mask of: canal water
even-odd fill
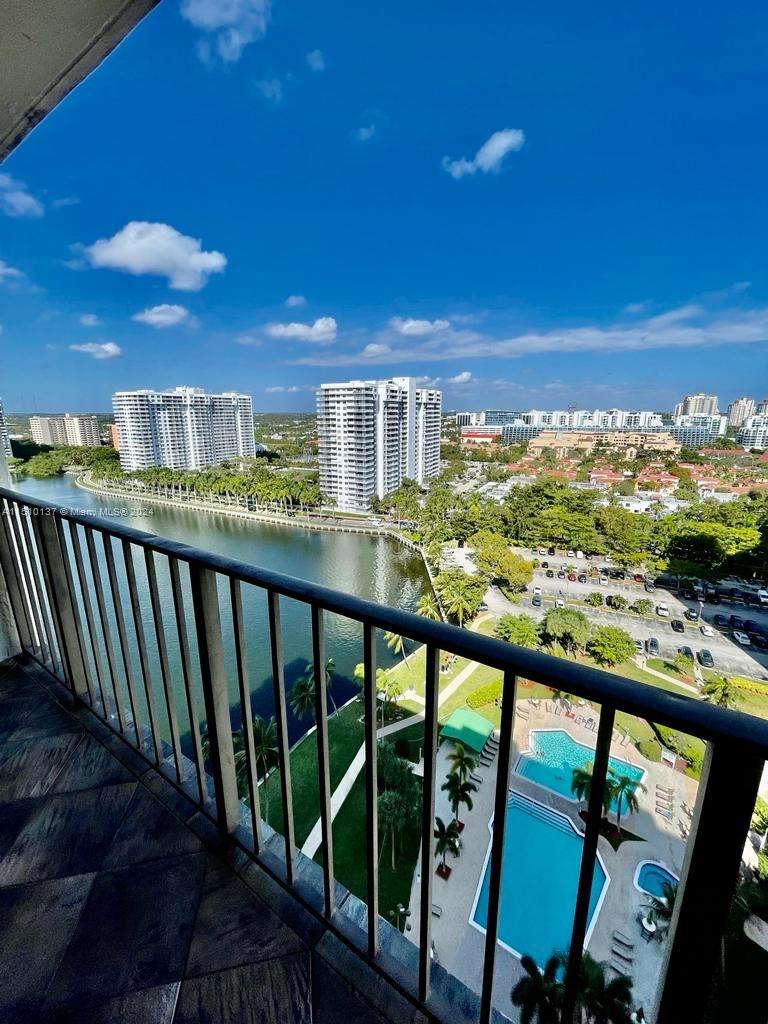
[[[335,588],[346,593],[412,611],[430,585],[420,556],[391,538],[307,530],[164,506],[135,499],[100,496],[77,487],[72,475],[49,479],[19,478],[15,489],[25,494],[96,515],[228,557]],[[269,717],[274,712],[266,601],[258,587],[242,587],[252,712]],[[334,660],[330,696],[340,706],[359,690],[354,680],[354,666],[362,660],[362,638],[360,625],[336,615],[326,615],[326,657]],[[284,597],[281,601],[286,690],[305,672],[312,659],[309,608]],[[164,557],[155,557],[177,709],[182,733],[188,732],[177,634],[174,625],[170,581]],[[155,701],[162,707],[162,687],[142,551],[132,550],[142,607],[142,619],[149,643],[149,657]],[[223,580],[219,586],[226,660],[234,725],[240,725],[228,589]],[[121,603],[130,628],[131,618],[120,544],[113,545],[121,588]],[[309,714],[301,721],[289,713],[290,740],[297,740],[314,722]],[[378,663],[386,668],[397,660],[378,636]],[[185,590],[187,621],[194,662],[195,642],[189,591]],[[140,681],[138,652],[132,630],[128,628],[134,673]],[[118,688],[124,699],[127,695],[123,667],[118,653]],[[197,680],[198,719],[204,714]],[[106,566],[99,546],[102,579],[106,582]],[[161,732],[168,734],[167,720],[160,714]],[[110,608],[108,617],[116,638],[114,612]],[[146,715],[145,703],[141,701],[141,714]]]

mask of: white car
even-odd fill
[[[576,556],[575,551],[571,550],[567,550],[567,557],[570,558],[575,558]]]
[[[608,577],[604,575],[601,575],[599,579],[599,584],[605,586],[608,584]]]
[[[539,585],[537,585],[533,587],[533,593],[536,595],[541,595],[542,593],[542,587]]]
[[[705,623],[700,623],[700,631],[703,636],[708,637],[712,637],[715,635],[712,627]]]
[[[662,617],[669,617],[669,606],[665,603],[659,603],[656,607],[656,614]]]
[[[768,605],[768,590],[760,588],[757,592],[757,596],[762,606],[763,605]]]
[[[558,608],[564,608],[565,606],[565,602],[563,599],[559,598],[555,600],[555,607]]]
[[[634,641],[636,652],[639,654],[644,653],[644,644],[642,640],[636,639]]]
[[[751,646],[751,642],[749,636],[745,632],[738,630],[734,630],[732,634],[734,640],[741,645],[746,647]]]
[[[547,554],[547,549],[542,547],[543,548],[539,548],[538,553],[539,555],[546,556]]]

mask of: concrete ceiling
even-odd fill
[[[65,95],[93,70],[147,12],[153,8],[159,0],[1,0],[0,5],[0,162],[4,159]]]

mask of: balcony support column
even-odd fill
[[[723,939],[727,926],[744,847],[758,792],[766,756],[742,744],[723,740],[708,744],[697,802],[687,844],[686,854],[667,943],[666,959],[663,966],[656,1024],[679,1024],[683,1021],[707,1023],[716,1020],[714,1003],[721,974]]]

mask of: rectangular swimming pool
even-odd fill
[[[529,750],[521,754],[514,769],[518,774],[548,788],[570,800],[575,800],[571,788],[573,769],[582,767],[596,757],[594,749],[573,739],[567,731],[560,729],[551,730],[541,729],[529,732]],[[619,758],[610,757],[609,768],[615,775],[625,775],[637,783],[641,782],[645,774],[643,769]]]
[[[502,882],[499,917],[499,941],[515,955],[530,954],[541,967],[553,952],[567,949],[570,942],[577,887],[584,838],[566,817],[516,793],[512,793],[509,800],[504,840]],[[598,855],[596,862],[589,908],[587,940],[610,879]],[[472,911],[471,924],[484,931],[487,924],[490,866],[487,854],[485,867]]]

